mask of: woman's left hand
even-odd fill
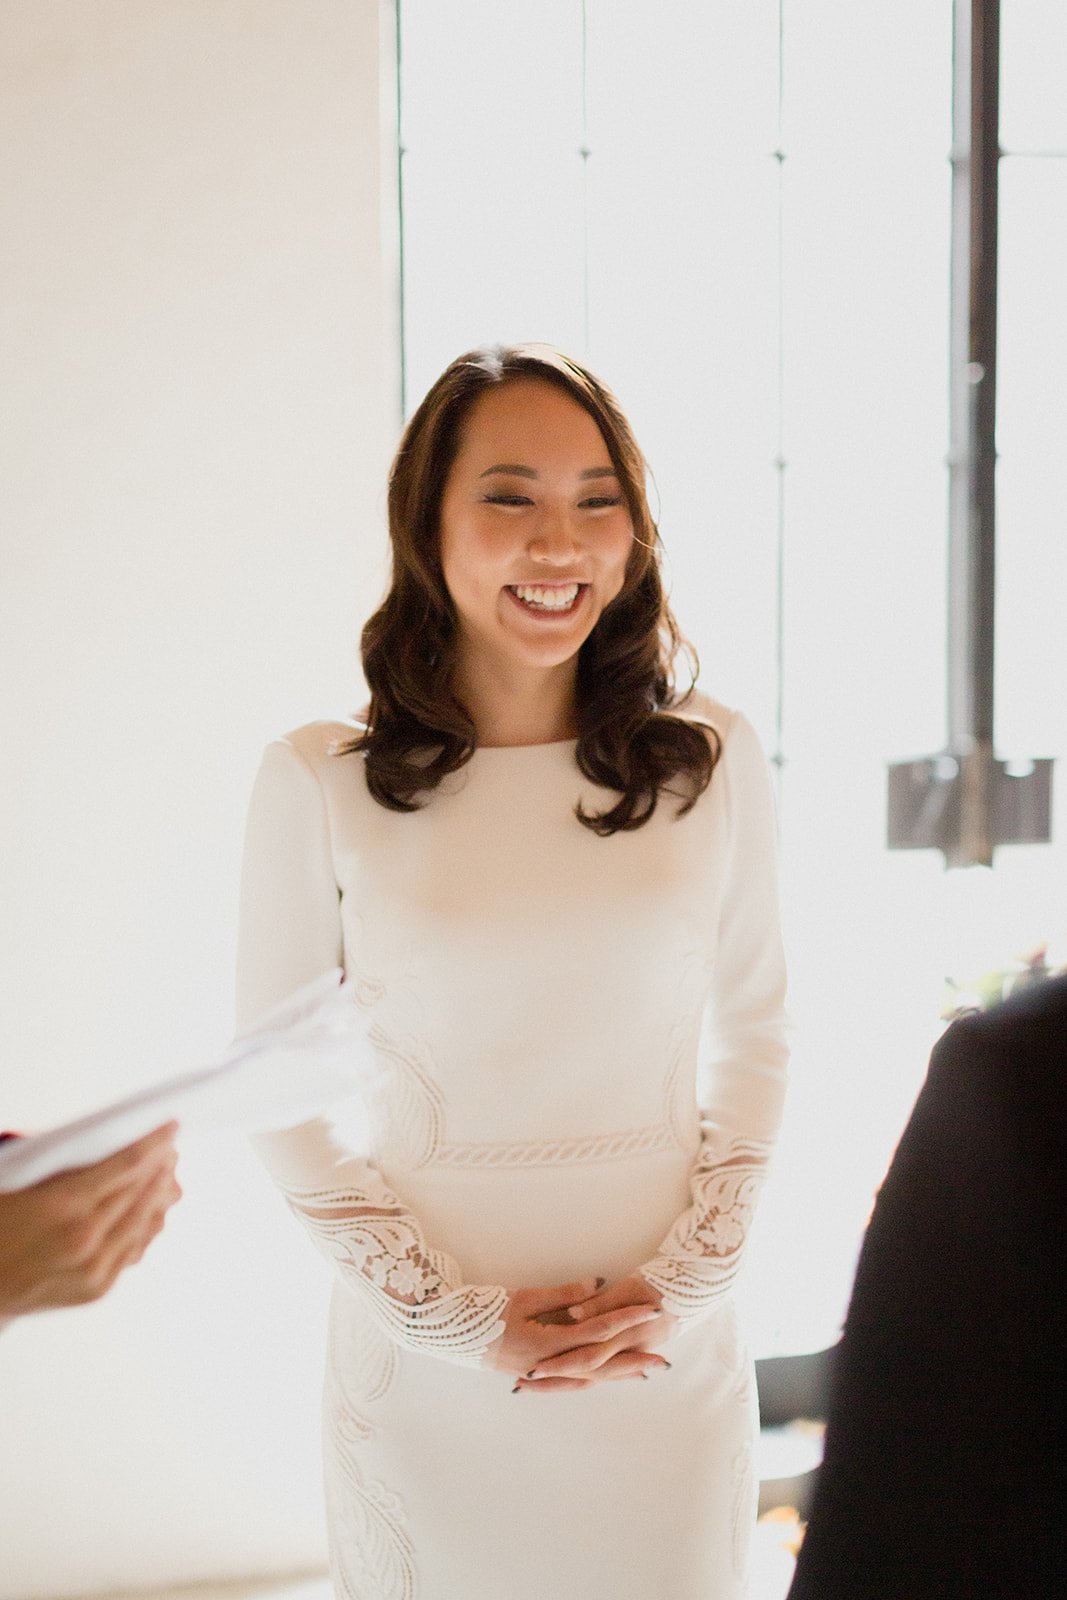
[[[596,1383],[627,1378],[642,1378],[671,1365],[657,1349],[669,1341],[677,1326],[677,1318],[662,1311],[660,1316],[604,1343],[577,1347],[539,1363],[528,1376],[519,1380],[517,1388],[546,1392],[586,1388]],[[590,1298],[570,1308],[569,1320],[576,1325],[613,1309],[641,1304],[662,1307],[662,1297],[641,1275],[635,1274],[610,1284]]]

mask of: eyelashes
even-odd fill
[[[532,506],[534,502],[527,497],[516,495],[496,494],[484,496],[484,503],[513,508]],[[590,510],[601,510],[615,508],[622,504],[622,496],[596,496],[580,502],[579,509]]]

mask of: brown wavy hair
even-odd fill
[[[561,389],[596,420],[622,487],[635,533],[621,592],[604,610],[579,652],[576,677],[577,765],[588,781],[619,792],[618,802],[599,814],[575,807],[578,820],[601,836],[639,827],[651,817],[662,791],[679,798],[678,816],[688,811],[708,785],[720,751],[717,737],[671,713],[693,693],[676,694],[673,664],[680,651],[686,655],[695,681],[697,656],[678,629],[664,594],[660,569],[661,544],[645,495],[646,464],[615,396],[585,368],[547,345],[477,349],[454,360],[429,391],[406,427],[390,471],[388,504],[393,576],[385,598],[362,631],[362,660],[371,699],[366,732],[340,747],[338,753],[363,752],[369,791],[381,805],[406,813],[425,803],[441,780],[470,760],[477,746],[475,723],[452,689],[457,615],[443,578],[439,536],[440,506],[466,418],[479,394],[512,381],[534,378]]]

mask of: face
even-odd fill
[[[458,615],[461,650],[502,666],[553,669],[573,660],[605,608],[621,591],[634,536],[631,517],[603,437],[594,418],[565,392],[537,379],[521,379],[483,392],[472,406],[441,502],[440,545],[444,578]]]

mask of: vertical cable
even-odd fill
[[[582,304],[583,358],[589,360],[590,336],[589,188],[589,162],[591,154],[588,125],[588,27],[587,0],[580,0],[581,20],[580,68],[581,72],[581,133],[579,153],[582,164]]]
[[[774,746],[771,758],[775,769],[780,803],[784,760],[785,676],[785,416],[784,389],[785,368],[784,167],[784,0],[778,0],[778,19],[777,141],[774,153],[778,174],[777,200],[777,405],[775,470],[777,475],[777,508],[775,598],[775,711]]]
[[[398,269],[399,314],[398,319],[401,411],[402,420],[406,420],[408,383],[406,319],[404,169],[405,146],[403,140],[403,112],[401,31],[403,0],[395,0],[396,87],[397,121],[397,145]]]

